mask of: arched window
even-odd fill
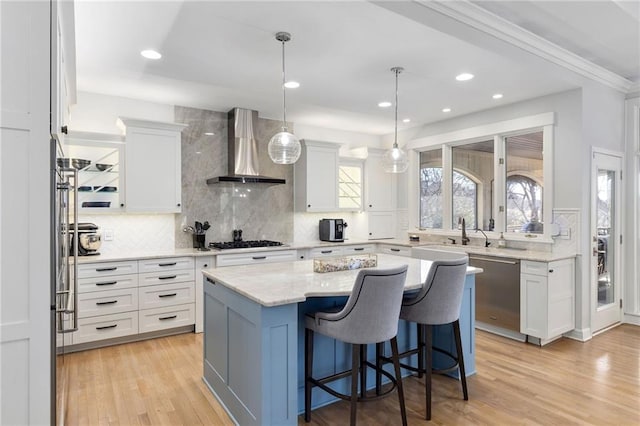
[[[540,220],[542,216],[542,204],[543,188],[536,181],[529,177],[518,174],[514,174],[506,178],[507,200],[507,231],[518,232],[543,233],[543,226]]]
[[[421,206],[421,213],[420,226],[424,228],[432,228],[441,229],[443,226],[443,215],[442,211],[443,201],[442,187],[442,167],[422,167],[420,175]],[[470,229],[475,229],[477,226],[477,183],[472,179],[463,173],[453,170],[453,224],[457,227],[459,217],[464,217],[466,225]]]

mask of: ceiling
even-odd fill
[[[294,123],[378,135],[394,132],[394,108],[378,108],[378,101],[394,101],[395,82],[390,67],[401,66],[407,70],[399,76],[399,129],[410,127],[582,86],[592,75],[574,70],[495,35],[487,21],[509,26],[521,37],[543,37],[552,42],[542,47],[558,49],[598,76],[611,77],[628,89],[640,81],[640,24],[637,1],[496,1],[453,2],[281,1],[141,1],[129,2],[75,0],[78,90],[227,112],[235,106],[259,110],[261,117],[276,119],[282,118],[281,65],[281,44],[274,39],[277,31],[290,31],[293,39],[286,44],[287,78],[301,82],[299,89],[287,89],[287,118]],[[460,18],[458,7],[468,16],[482,16],[484,23],[474,29]],[[149,47],[163,53],[159,61],[144,60],[138,52]],[[474,73],[475,79],[458,83],[454,77],[461,72]],[[491,98],[496,92],[505,95],[500,101]],[[450,113],[441,112],[444,107],[452,108]]]

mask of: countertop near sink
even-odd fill
[[[483,255],[508,258],[524,260],[547,262],[571,258],[575,258],[575,254],[565,253],[556,253],[530,250],[526,250],[515,248],[507,248],[472,246],[452,245],[427,245],[419,247],[428,250],[454,251],[477,255]]]

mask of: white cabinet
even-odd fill
[[[216,262],[217,267],[252,264],[263,263],[270,263],[296,260],[296,250],[279,250],[275,251],[260,251],[244,253],[222,254],[218,255]]]
[[[547,263],[522,260],[521,264],[520,303],[521,307],[520,318],[520,332],[540,339],[540,344],[543,345],[558,337],[563,333],[573,330],[575,323],[575,272],[574,259],[566,259]]]
[[[91,161],[90,165],[78,171],[78,201],[80,213],[92,214],[97,213],[111,213],[124,211],[124,145],[122,137],[115,135],[100,134],[80,132],[71,132],[66,139],[66,155],[71,158],[85,159]]]
[[[396,222],[397,213],[394,211],[386,211],[378,212],[371,211],[367,213],[368,225],[368,239],[372,240],[376,239],[395,238],[396,234]]]
[[[391,211],[395,210],[397,205],[396,192],[397,179],[396,174],[384,172],[382,165],[382,158],[385,151],[379,150],[369,149],[367,158],[365,161],[365,210],[370,211]]]
[[[52,41],[51,48],[51,134],[59,140],[64,143],[69,119],[70,106],[76,102],[76,72],[75,49],[74,7],[73,2],[59,1],[52,3],[51,18]]]
[[[214,256],[203,256],[195,258],[195,311],[195,332],[199,333],[203,332],[204,315],[203,306],[203,279],[202,270],[212,268],[216,266]]]
[[[306,140],[301,141],[302,149],[300,159],[294,164],[294,203],[296,211],[307,212],[329,212],[338,210],[338,183],[339,161],[339,144]]]
[[[391,245],[389,244],[378,244],[378,252],[381,253],[394,255],[401,256],[411,257],[412,255],[411,247]]]
[[[125,170],[126,183],[125,206],[128,212],[176,213],[181,211],[181,131],[187,126],[181,124],[156,122],[120,117],[119,124],[124,127],[126,134],[125,141],[125,155],[126,159]]]

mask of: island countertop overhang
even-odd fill
[[[222,285],[265,307],[271,307],[302,302],[309,298],[315,297],[348,296],[351,292],[358,270],[352,270],[323,273],[313,273],[313,261],[309,260],[234,266],[206,269],[202,271],[205,279],[205,284],[214,285]],[[433,261],[381,254],[378,254],[378,268],[391,268],[406,264],[409,266],[405,288],[406,292],[421,288]],[[467,274],[474,274],[482,272],[482,268],[468,267]]]

